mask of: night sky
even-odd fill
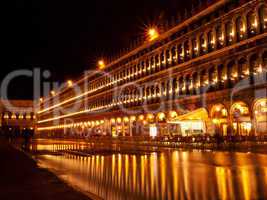
[[[79,77],[84,70],[92,68],[100,57],[111,56],[119,52],[121,48],[128,47],[130,42],[143,35],[144,33],[145,24],[150,24],[172,16],[177,15],[178,10],[183,11],[185,7],[191,8],[191,4],[190,0],[90,0],[78,0],[74,1],[64,0],[8,0],[6,4],[2,6],[4,14],[3,21],[1,25],[1,31],[4,35],[1,38],[2,57],[1,60],[1,74],[0,78],[2,79],[10,72],[17,69],[30,69],[38,67],[44,70],[49,69],[52,73],[51,81],[62,81],[70,78],[75,79]],[[32,98],[32,80],[28,78],[19,78],[14,81],[10,88],[10,98],[15,99],[23,99]]]

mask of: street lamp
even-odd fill
[[[98,64],[99,69],[104,69],[105,68],[105,64],[104,60],[100,60],[99,59]]]
[[[158,38],[159,37],[159,33],[157,29],[158,28],[153,27],[155,28],[149,28],[147,32],[147,37],[149,41],[152,41]]]
[[[73,85],[73,81],[72,80],[68,80],[67,83],[68,87],[72,87]]]

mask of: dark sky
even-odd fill
[[[158,20],[161,17],[165,17],[175,15],[177,10],[184,10],[184,7],[191,7],[190,0],[86,0],[8,0],[6,4],[1,6],[4,14],[3,19],[4,21],[1,25],[1,31],[3,35],[1,39],[2,56],[1,61],[1,74],[0,78],[2,79],[10,72],[17,69],[28,69],[39,67],[43,70],[47,69],[52,72],[52,76],[51,80],[65,80],[69,78],[76,78],[85,70],[95,66],[95,64],[99,57],[115,54],[120,49],[128,46],[129,42],[143,34],[144,24],[148,24]],[[32,83],[31,79],[21,78],[13,82],[10,88],[10,98],[31,98],[32,90]]]

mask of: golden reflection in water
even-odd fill
[[[166,193],[166,164],[165,157],[163,153],[161,153],[160,156],[160,170],[161,186],[161,199],[165,199]]]
[[[69,183],[83,191],[93,193],[100,196],[104,199],[136,199],[140,200],[147,199],[220,199],[224,200],[231,199],[253,199],[263,197],[267,198],[266,190],[267,178],[267,168],[266,163],[267,155],[257,157],[257,163],[261,163],[261,165],[252,165],[254,159],[253,154],[215,153],[168,151],[167,152],[147,154],[146,155],[116,154],[104,156],[105,155],[98,155],[86,157],[76,156],[68,154],[61,156],[44,155],[38,157],[40,163],[43,166],[51,169]],[[68,148],[72,148],[72,144],[64,146],[60,145],[51,149]],[[41,148],[48,148],[43,146]]]
[[[227,174],[227,169],[222,167],[216,167],[216,171],[217,183],[219,195],[220,196],[222,200],[234,199],[234,196],[231,197],[227,196],[232,194],[229,190],[228,192],[228,187],[230,190],[232,186],[231,181],[231,175],[229,174]],[[230,181],[230,185],[229,183]]]
[[[133,189],[130,189],[131,192],[132,190],[132,192],[139,189],[140,188],[135,185],[137,185],[136,181],[137,183],[136,179],[137,175],[137,168],[136,157],[134,154],[132,157],[132,167],[133,171],[132,178],[133,182],[131,186],[129,187]]]
[[[125,170],[124,168],[125,174],[125,185],[128,189],[129,184],[128,181],[129,181],[128,177],[129,179],[129,156],[127,155],[125,155]]]
[[[255,177],[255,174],[253,173],[251,173],[251,171],[250,167],[244,166],[246,167],[241,167],[241,172],[240,170],[241,175],[241,179],[240,182],[242,185],[244,198],[242,199],[247,200],[254,199],[258,199],[257,195],[257,191],[255,191],[255,188],[257,188]]]
[[[172,170],[173,180],[172,184],[173,186],[174,199],[178,199],[178,195],[179,189],[178,191],[179,183],[179,175],[177,166],[179,166],[179,153],[178,151],[174,151],[172,154],[172,166],[173,166]]]

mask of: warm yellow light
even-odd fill
[[[171,111],[170,114],[170,116],[173,120],[173,118],[177,117],[177,113],[175,111]]]
[[[43,98],[40,98],[39,101],[42,102],[43,102]]]
[[[159,34],[157,29],[155,28],[150,28],[149,30],[148,28],[147,37],[148,35],[148,40],[151,41],[152,41],[159,37]]]
[[[138,118],[140,121],[144,119],[144,116],[142,115],[141,114]]]
[[[218,112],[221,111],[221,106],[216,106],[215,110]]]
[[[121,123],[122,119],[121,121],[121,118],[117,118],[117,122],[120,123]]]
[[[72,87],[73,85],[73,81],[71,80],[69,80],[67,81],[68,87]]]
[[[258,70],[259,73],[262,73],[262,65],[260,63]]]
[[[255,21],[253,25],[256,29],[258,25],[258,22],[256,18]]]
[[[103,60],[99,60],[98,63],[99,69],[104,69],[105,67],[105,62]]]
[[[129,123],[129,118],[128,117],[124,117],[123,120],[123,121],[127,123],[128,121]]]
[[[159,113],[158,115],[158,119],[161,121],[165,119],[165,114],[163,113]]]
[[[55,91],[51,90],[53,91],[50,92],[52,96],[55,96]]]
[[[136,119],[136,117],[135,116],[131,116],[130,119],[131,121],[135,121]]]

